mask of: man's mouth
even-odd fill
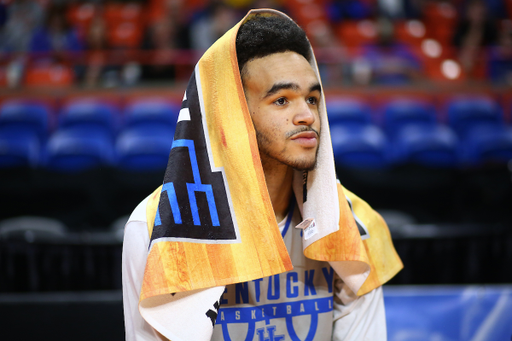
[[[290,137],[290,139],[298,143],[304,147],[316,147],[318,140],[318,135],[315,131],[311,130],[307,130],[309,131],[304,131],[296,133]]]

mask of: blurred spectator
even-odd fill
[[[175,66],[171,63],[174,51],[177,47],[177,28],[173,21],[168,17],[164,17],[159,20],[150,24],[145,39],[144,38],[142,49],[151,53],[144,56],[150,57],[144,60],[144,65],[142,69],[142,78],[145,80],[170,80],[175,78]]]
[[[191,45],[193,49],[202,51],[206,50],[229,29],[235,25],[241,18],[240,14],[232,7],[224,3],[220,0],[213,0],[201,14],[191,23],[190,32]]]
[[[33,32],[35,28],[41,25],[44,15],[43,9],[37,1],[31,0],[14,0],[7,8],[7,16],[6,21],[0,33],[0,51],[5,52],[24,52],[28,49]]]
[[[512,85],[512,28],[512,24],[504,27],[500,32],[497,46],[491,48],[489,55],[489,74],[492,81],[501,84]]]
[[[344,69],[346,65],[347,54],[344,48],[334,33],[331,26],[327,23],[319,20],[314,26],[310,26],[309,35],[310,42],[315,50],[315,53],[319,61],[318,64],[320,75],[324,84],[339,86],[343,82],[344,74]]]
[[[174,40],[177,48],[186,49],[191,49],[190,34],[190,22],[192,14],[188,4],[184,5],[186,0],[166,0],[166,4],[165,11],[163,17],[168,19],[172,24],[174,28],[175,32]]]
[[[103,18],[98,16],[93,19],[88,29],[86,38],[87,60],[87,64],[84,75],[84,83],[86,87],[92,87],[97,86],[100,82],[107,83],[117,82],[116,77],[117,79],[118,68],[108,65],[108,46],[106,32],[106,25]]]
[[[356,62],[355,73],[358,69],[362,72],[370,72],[369,81],[377,84],[398,85],[407,84],[419,78],[421,66],[419,60],[410,49],[408,46],[396,42],[394,36],[394,29],[393,24],[388,18],[380,18],[377,23],[378,37],[378,43],[363,47],[362,59]],[[353,74],[357,83],[359,79],[366,79],[363,77],[358,77],[361,75]]]
[[[392,19],[403,18],[405,15],[404,0],[377,0],[378,12],[379,16],[380,16]]]
[[[394,19],[409,18],[409,19],[421,17],[424,4],[429,0],[377,0],[378,14],[379,16],[383,16],[387,18]]]
[[[4,2],[0,3],[0,31],[1,31],[3,27],[7,20],[7,6]]]
[[[373,14],[374,10],[371,5],[368,1],[360,0],[331,0],[326,5],[329,18],[330,22],[339,22],[346,19],[353,20],[359,20],[363,19],[368,18]]]
[[[31,38],[29,49],[31,52],[42,53],[49,53],[53,59],[59,61],[66,60],[69,52],[78,52],[82,50],[84,46],[83,42],[79,39],[77,31],[68,20],[66,14],[66,7],[63,5],[50,5],[47,11],[44,24],[35,30]]]
[[[456,27],[453,39],[453,45],[457,47],[459,60],[466,73],[471,76],[472,75],[481,52],[481,47],[488,47],[494,45],[497,40],[498,31],[494,21],[489,15],[488,11],[485,4],[482,0],[471,0],[467,5],[464,15]]]
[[[177,50],[190,50],[189,30],[188,26],[189,14],[183,0],[167,0],[159,4],[161,11],[153,15],[154,19],[149,25],[145,34],[141,48],[145,51],[142,72],[142,80],[171,80],[175,79],[177,66],[174,64]]]
[[[261,8],[269,8],[278,10],[284,13],[286,13],[286,9],[282,6],[285,2],[286,1],[274,0],[255,0],[251,2],[250,2],[246,9],[248,10],[252,8],[256,9]]]
[[[506,19],[508,16],[507,6],[506,4],[507,0],[485,0],[485,4],[490,15],[494,18],[499,18]]]

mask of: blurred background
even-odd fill
[[[124,340],[121,288],[121,254],[124,223],[137,204],[161,184],[185,87],[196,62],[207,48],[251,8],[276,8],[288,14],[304,28],[315,50],[325,92],[338,177],[345,187],[362,197],[386,219],[405,267],[385,288],[389,340],[511,340],[512,331],[512,0],[214,0],[82,1],[67,0],[0,0],[0,311],[2,340],[38,338],[45,340]]]

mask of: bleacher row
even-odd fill
[[[504,110],[496,100],[485,96],[458,96],[448,100],[442,109],[425,99],[402,97],[387,100],[376,110],[363,100],[348,98],[331,98],[327,102],[335,159],[339,165],[380,168],[392,165],[413,164],[435,167],[471,167],[489,163],[505,163],[512,158],[512,127],[505,118]]]
[[[57,108],[43,102],[20,99],[7,100],[0,104],[0,168],[22,167],[43,168],[55,171],[69,172],[101,167],[115,167],[131,171],[165,169],[181,104],[175,100],[148,97],[129,100],[123,105],[97,98],[86,98],[70,99]],[[335,159],[338,166],[376,168],[406,164],[416,164],[433,167],[455,167],[476,166],[488,163],[505,163],[512,159],[512,127],[508,119],[510,114],[493,97],[482,96],[461,96],[450,99],[442,110],[446,115],[440,115],[440,108],[427,100],[410,97],[390,98],[376,108],[366,99],[346,96],[327,96],[327,104]]]
[[[69,101],[59,109],[52,111],[50,106],[40,102],[17,100],[7,101],[2,104],[0,110],[0,165],[4,167],[15,167],[22,166],[40,167],[60,171],[78,171],[103,166],[116,166],[133,170],[150,170],[165,167],[172,142],[178,113],[181,105],[172,101],[161,99],[142,99],[131,103],[122,109],[111,102],[90,98]]]

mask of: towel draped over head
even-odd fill
[[[203,56],[197,64],[186,90],[162,186],[150,196],[147,207],[148,230],[151,236],[139,307],[144,318],[163,335],[174,340],[187,339],[183,335],[162,325],[172,320],[178,329],[187,324],[185,311],[180,311],[180,317],[159,317],[167,306],[192,307],[196,310],[206,309],[220,298],[225,285],[248,281],[288,271],[293,267],[279,230],[266,185],[254,129],[244,94],[237,61],[235,42],[239,26],[254,15],[276,15],[292,20],[276,10],[253,10],[239,23],[218,40]],[[309,258],[328,262],[353,292],[362,295],[385,283],[403,267],[394,249],[388,229],[382,218],[363,201],[343,188],[336,180],[334,160],[324,97],[320,104],[321,130],[317,166],[310,172],[295,171],[293,185],[295,196],[304,221],[298,227],[304,229],[303,238],[304,255]],[[314,54],[310,64],[320,79]]]

